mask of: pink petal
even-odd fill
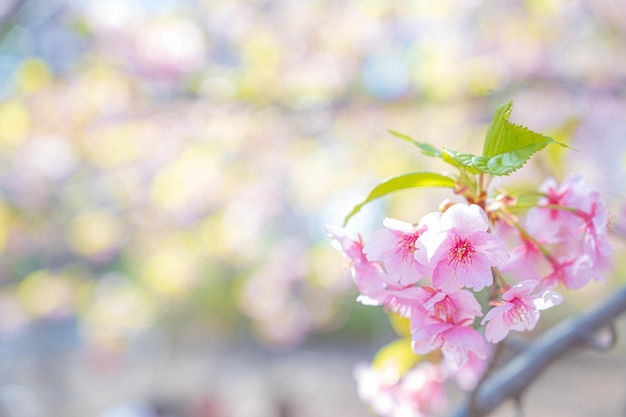
[[[502,299],[508,301],[512,300],[512,299],[526,296],[541,283],[537,280],[526,280],[517,283],[502,295]]]
[[[510,303],[504,303],[500,305],[495,307],[488,311],[484,318],[481,321],[481,325],[484,325],[485,322],[493,320],[496,316],[502,316],[511,309],[514,308],[514,305]]]
[[[433,276],[432,278],[433,286],[438,289],[445,292],[454,292],[459,290],[463,288],[463,282],[459,278],[455,270],[447,265],[447,260],[442,260],[433,271]]]
[[[453,299],[459,310],[463,310],[473,316],[482,316],[482,308],[480,304],[476,299],[474,295],[470,291],[464,290],[459,290],[459,291],[452,293],[448,295],[451,299]]]
[[[464,286],[471,288],[475,291],[480,291],[486,286],[491,286],[493,283],[493,275],[489,263],[484,261],[481,256],[474,256],[471,265],[459,264],[456,269],[456,274]]]
[[[370,261],[379,261],[384,254],[389,251],[394,249],[399,240],[398,236],[392,231],[385,229],[379,229],[372,234],[365,245],[363,251],[367,256]]]
[[[533,300],[534,307],[540,310],[544,310],[550,308],[559,304],[563,301],[562,295],[555,291],[548,290],[544,292],[537,298]]]
[[[437,257],[441,247],[446,245],[447,234],[443,233],[438,233],[427,230],[415,241],[416,251],[414,252],[414,256],[417,261],[424,265],[434,265],[438,262]]]
[[[418,229],[425,227],[427,231],[429,231],[432,233],[437,233],[441,232],[441,218],[444,213],[438,212],[432,212],[427,214],[419,221],[418,225]]]
[[[577,259],[576,259],[574,263],[564,267],[565,283],[568,288],[573,289],[577,289],[581,288],[587,284],[591,278],[593,263],[591,259],[588,255],[584,255]]]
[[[455,204],[444,212],[441,218],[441,226],[444,231],[453,229],[460,235],[464,237],[468,236],[473,233],[479,231],[487,231],[489,227],[488,219],[486,213],[477,205]]]
[[[435,324],[429,325],[416,330],[416,331],[412,332],[412,337],[413,341],[419,341],[431,338],[431,337],[441,333],[455,326],[454,324],[448,323],[437,323]]]
[[[441,301],[445,298],[447,297],[447,293],[438,291],[437,292],[431,293],[431,296],[424,300],[424,301],[423,305],[426,310],[432,311],[434,308],[436,303],[440,302]]]
[[[517,313],[510,312],[509,315],[505,315],[505,321],[509,324],[509,329],[521,332],[525,330],[530,330],[534,329],[539,318],[540,313],[530,305],[526,312],[526,316],[523,317],[523,320],[519,321],[519,317]],[[515,313],[514,317],[510,316]]]
[[[503,315],[497,315],[492,319],[490,320],[486,327],[485,332],[485,336],[487,340],[492,343],[497,343],[504,339],[508,335],[509,331],[509,327],[505,324]],[[485,319],[490,314],[488,313]]]
[[[389,230],[396,231],[406,234],[411,234],[416,232],[417,228],[411,223],[400,220],[387,217],[383,220],[383,224],[385,228]]]
[[[488,261],[490,266],[495,266],[497,267],[502,265],[508,260],[510,256],[504,242],[492,234],[485,232],[477,232],[472,234],[469,238],[477,252],[483,255]]]
[[[487,355],[487,352],[484,340],[480,333],[468,326],[460,326],[458,325],[445,332],[446,343],[443,345],[442,350],[447,359],[458,365],[465,363],[467,360],[469,351],[473,352],[478,358],[485,359]]]

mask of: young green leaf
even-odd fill
[[[490,157],[503,154],[521,149],[532,145],[543,144],[542,148],[551,143],[557,143],[565,147],[565,145],[556,141],[550,137],[544,135],[533,131],[523,126],[512,123],[509,120],[514,102],[510,101],[499,106],[488,129],[483,150],[483,156]]]
[[[453,151],[448,149],[444,147],[442,151],[442,159],[447,163],[460,169],[464,169],[466,173],[473,174],[477,174],[481,172],[471,166],[471,162],[465,160],[476,156],[470,154]],[[461,157],[456,158],[459,155],[464,155]]]
[[[500,176],[507,175],[523,166],[533,154],[544,148],[549,144],[554,143],[566,146],[547,136],[532,131],[525,127],[510,122],[509,118],[511,114],[513,103],[510,101],[499,106],[496,112],[487,132],[482,156],[477,156],[469,153],[459,152],[444,148],[442,152],[443,158],[446,162],[464,167],[474,174],[480,172]]]
[[[382,197],[396,191],[412,188],[427,187],[441,187],[454,188],[455,184],[455,179],[444,175],[428,172],[414,172],[391,177],[386,179],[374,187],[365,200],[359,204],[357,204],[347,216],[344,221],[344,225],[366,204],[374,200]]]
[[[498,153],[496,150],[503,138],[508,120],[512,111],[513,102],[511,100],[506,103],[502,104],[497,108],[487,132],[483,149],[483,156],[492,156]]]
[[[532,143],[523,147],[489,157],[485,156],[478,156],[467,153],[459,152],[445,148],[443,149],[444,159],[450,159],[472,172],[481,172],[498,176],[505,176],[515,171],[524,165],[532,155],[542,149],[550,143],[559,143],[546,137],[547,141]]]
[[[388,130],[390,133],[398,138],[408,142],[416,146],[421,150],[423,154],[428,156],[440,158],[442,157],[441,151],[434,146],[430,144],[422,142],[418,142],[409,136],[403,134],[392,130]]]

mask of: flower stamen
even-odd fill
[[[448,251],[448,261],[447,265],[449,266],[452,264],[455,270],[459,263],[465,265],[471,265],[472,261],[472,256],[476,253],[476,249],[474,247],[468,239],[462,239],[455,235],[454,247],[453,245]]]

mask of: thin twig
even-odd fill
[[[586,344],[589,336],[611,323],[619,315],[626,312],[626,286],[618,289],[599,305],[592,309],[559,323],[542,335],[525,350],[501,368],[478,389],[471,408],[469,404],[457,410],[452,417],[477,417],[484,416],[494,410],[508,399],[520,397],[523,392],[539,375],[549,365],[575,346]]]

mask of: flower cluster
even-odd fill
[[[444,383],[451,378],[455,380],[462,389],[469,390],[474,388],[485,371],[487,362],[470,353],[469,360],[459,367],[451,367],[448,362],[442,361],[438,363],[423,361],[413,368],[401,375],[392,367],[377,367],[362,363],[358,364],[354,371],[359,396],[370,405],[375,412],[383,416],[404,417],[402,416],[423,417],[443,411],[447,404],[447,400]]]
[[[384,221],[384,228],[374,232],[367,241],[343,228],[327,226],[328,234],[337,246],[348,257],[353,278],[360,294],[357,300],[364,304],[380,306],[409,320],[412,350],[419,356],[440,350],[442,359],[437,368],[430,362],[423,363],[399,380],[389,385],[380,371],[357,372],[362,399],[367,401],[382,415],[396,416],[401,403],[407,406],[403,398],[413,398],[414,415],[427,415],[430,408],[418,399],[438,397],[434,394],[423,396],[424,391],[438,391],[442,380],[461,372],[471,364],[473,369],[484,369],[474,363],[484,363],[491,351],[490,343],[499,343],[512,331],[532,330],[539,320],[540,311],[559,304],[563,298],[556,290],[560,288],[579,289],[592,279],[604,281],[598,272],[608,265],[611,249],[607,236],[608,212],[598,193],[585,183],[581,176],[571,175],[561,185],[549,178],[540,188],[538,200],[521,220],[511,208],[520,208],[515,197],[502,195],[492,200],[485,199],[478,204],[462,203],[448,204],[443,211],[430,213],[423,217],[417,225],[389,218]],[[412,385],[404,380],[417,378],[412,374],[427,371],[431,374],[430,382],[416,388],[408,395]],[[372,389],[380,394],[374,400]],[[389,399],[395,396],[399,398],[394,402]],[[474,384],[464,384],[470,389]]]
[[[612,250],[607,236],[608,228],[608,215],[605,202],[600,198],[600,194],[589,186],[580,175],[569,175],[560,186],[552,179],[546,180],[540,189],[543,196],[535,207],[529,210],[525,226],[526,233],[519,233],[521,244],[511,251],[511,259],[501,271],[511,272],[529,279],[541,279],[543,288],[551,288],[560,285],[572,289],[578,289],[586,285],[592,278],[601,281],[606,281],[598,272],[607,268]]]
[[[393,368],[387,367],[380,370],[363,363],[356,366],[354,374],[358,383],[357,390],[360,397],[371,405],[374,411],[381,415],[390,416],[422,416],[443,410],[446,404],[446,397],[443,384],[446,377],[445,369],[440,365],[427,362],[422,363],[405,373],[401,379]]]

